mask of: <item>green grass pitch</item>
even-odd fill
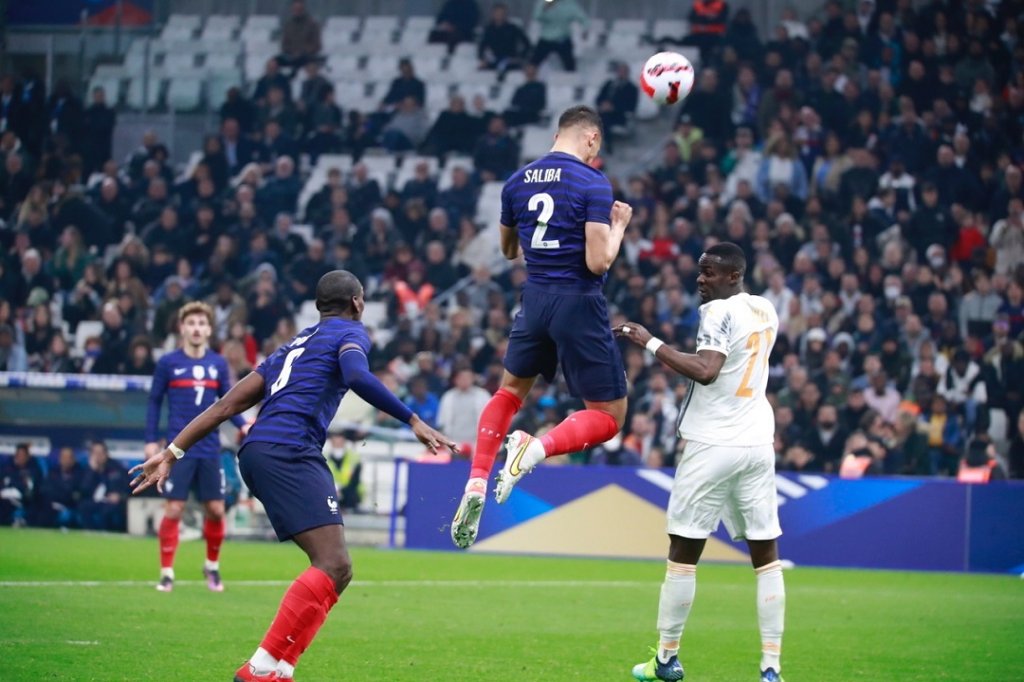
[[[647,657],[648,646],[656,642],[654,626],[662,567],[661,563],[485,556],[357,549],[354,553],[356,582],[346,592],[297,669],[297,681],[464,681],[629,681],[631,665]],[[201,581],[202,542],[183,543],[176,562],[179,584],[170,595],[153,590],[157,558],[156,539],[7,529],[0,532],[0,678],[8,682],[27,680],[227,680],[258,643],[289,581],[304,568],[303,554],[292,545],[228,542],[221,557],[227,591],[210,594]],[[796,568],[786,573],[788,600],[783,662],[788,682],[951,680],[998,682],[1024,679],[1024,581],[1008,576],[976,576]],[[759,650],[752,570],[743,566],[704,565],[699,569],[697,598],[683,642],[682,657],[690,682],[756,681]]]

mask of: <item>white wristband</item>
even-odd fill
[[[645,347],[652,355],[656,355],[658,349],[664,345],[663,341],[656,337],[652,337],[647,343]]]
[[[172,442],[167,447],[168,450],[172,452],[172,453],[178,461],[185,455],[185,451]]]

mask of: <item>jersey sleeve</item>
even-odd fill
[[[514,181],[510,180],[503,185],[501,196],[501,207],[500,224],[509,227],[516,227],[517,223],[514,212],[511,200],[511,188]]]
[[[586,206],[585,213],[586,222],[605,224],[610,224],[610,217],[613,200],[612,190],[607,178],[601,176],[593,180],[590,186],[586,188],[585,193]]]
[[[161,358],[156,364],[148,399],[145,432],[145,442],[154,444],[159,438],[159,423],[162,406],[168,383],[168,374],[167,363]]]
[[[700,322],[696,339],[696,351],[711,350],[727,355],[730,343],[731,327],[731,319],[728,309],[718,301],[713,301],[700,308]]]

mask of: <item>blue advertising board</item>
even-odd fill
[[[1023,572],[1024,565],[1024,482],[966,485],[943,479],[871,478],[852,481],[823,475],[778,474],[777,479],[783,536],[780,540],[781,557],[800,565],[919,570]],[[489,501],[483,515],[480,536],[470,551],[663,559],[667,548],[664,512],[671,488],[672,471],[608,467],[542,466],[522,480],[505,506]],[[405,545],[411,548],[453,550],[448,527],[468,475],[467,465],[408,464]],[[721,527],[709,541],[704,558],[721,561],[747,561],[746,545],[732,541]]]

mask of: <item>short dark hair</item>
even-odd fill
[[[345,270],[334,270],[322,276],[318,282],[316,290],[316,306],[319,312],[347,312],[350,308],[354,297],[359,296],[362,290],[362,286],[358,278],[350,272]]]
[[[558,125],[559,130],[575,126],[595,127],[603,134],[603,128],[600,116],[596,110],[586,105],[575,105],[565,110],[559,118]]]
[[[747,264],[745,255],[741,247],[731,242],[721,242],[706,249],[705,253],[710,256],[716,256],[719,260],[719,264],[725,267],[738,272],[742,277],[745,273]]]

